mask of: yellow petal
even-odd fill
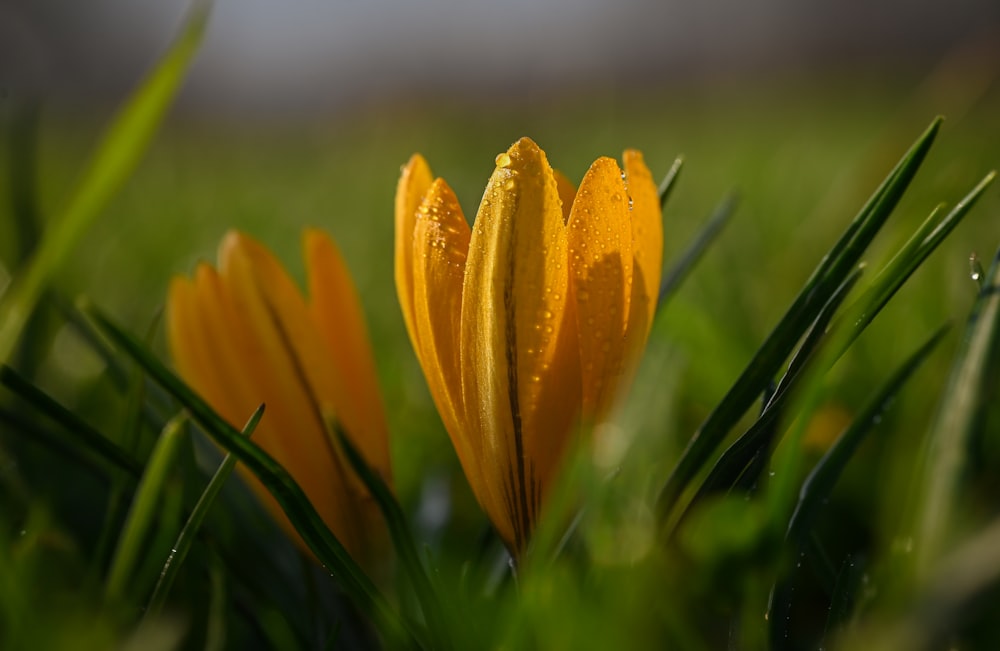
[[[555,178],[543,152],[526,137],[497,158],[497,167],[488,184],[471,237],[463,294],[461,345],[464,396],[471,428],[483,441],[483,480],[490,495],[486,511],[513,552],[522,550],[541,509],[542,496],[555,471],[576,418],[580,399],[579,361],[576,339],[576,323],[569,291],[566,231]]]
[[[413,234],[416,218],[416,212],[432,181],[432,174],[424,158],[415,153],[404,167],[397,188],[395,200],[395,279],[397,292],[406,327],[412,343],[416,346],[414,322],[413,295]]]
[[[459,351],[462,292],[470,235],[470,230],[454,193],[443,179],[437,179],[432,184],[418,210],[413,242],[414,276],[414,302],[417,351],[433,398],[467,476],[479,475],[480,441],[466,426],[463,406]],[[473,485],[473,490],[482,503],[479,485]]]
[[[572,205],[574,201],[577,191],[576,187],[567,177],[557,170],[553,170],[559,197],[562,203],[562,208],[564,223],[568,222]]]
[[[310,301],[310,316],[325,344],[331,362],[327,370],[337,375],[335,387],[341,387],[345,394],[339,397],[332,393],[329,399],[338,401],[333,406],[338,417],[347,429],[347,433],[370,467],[381,475],[384,481],[391,484],[390,458],[388,444],[388,431],[374,363],[374,357],[358,295],[340,252],[331,238],[319,229],[307,229],[302,238],[307,271]],[[312,356],[321,355],[316,350]]]
[[[661,276],[663,240],[662,214],[657,188],[640,152],[633,150],[626,150],[623,156],[628,190],[633,202],[632,211],[632,234],[634,262],[633,306],[629,327],[629,337],[636,340],[635,345],[640,353],[644,346],[655,314]]]
[[[348,471],[326,434],[324,411],[337,404],[346,392],[332,375],[330,358],[316,352],[325,350],[325,343],[319,338],[300,293],[271,254],[255,241],[240,233],[229,233],[220,247],[220,274],[236,314],[241,318],[231,326],[242,330],[239,340],[244,361],[252,363],[239,372],[249,372],[264,397],[268,417],[281,428],[277,433],[284,444],[274,450],[275,456],[293,475],[324,520],[355,558],[364,556],[357,524],[364,521],[358,510],[359,482]],[[353,424],[344,422],[349,431]]]
[[[579,345],[583,386],[583,411],[587,416],[598,417],[611,405],[621,377],[632,280],[632,227],[628,206],[628,199],[620,168],[614,160],[606,157],[596,160],[584,177],[575,200],[568,225],[569,246],[579,331]]]

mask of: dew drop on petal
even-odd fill
[[[505,152],[500,154],[495,158],[495,162],[498,167],[505,168],[509,167],[511,164],[511,159],[509,155]]]

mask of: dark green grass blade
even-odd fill
[[[958,507],[959,489],[962,476],[969,466],[970,446],[979,422],[978,418],[988,401],[996,398],[985,394],[984,389],[1000,371],[996,353],[1000,344],[1000,250],[998,250],[968,321],[963,345],[954,361],[949,381],[938,408],[938,413],[928,440],[928,460],[923,484],[925,490],[917,510],[918,567],[925,572],[945,547],[956,520],[954,510]]]
[[[105,585],[105,593],[108,598],[114,599],[122,596],[140,555],[140,549],[154,519],[158,503],[162,501],[165,482],[174,463],[185,429],[186,415],[181,415],[171,420],[161,433],[142,475],[115,550]]]
[[[257,445],[243,437],[136,340],[91,305],[83,309],[113,342],[139,363],[149,375],[189,411],[191,415],[218,444],[230,452],[250,469],[275,498],[303,540],[321,562],[337,579],[341,587],[356,604],[382,626],[384,631],[395,643],[416,647],[416,641],[376,587],[322,520],[300,487],[285,469]]]
[[[728,222],[735,210],[738,202],[737,196],[732,193],[725,197],[713,212],[708,221],[698,234],[694,240],[674,263],[661,282],[658,295],[658,308],[662,306],[678,287]]]
[[[658,188],[658,193],[661,210],[664,208],[675,187],[684,163],[683,157],[678,156],[673,163]]]
[[[872,400],[841,435],[816,465],[802,485],[799,499],[788,525],[787,538],[797,544],[802,544],[823,503],[829,496],[835,484],[862,441],[880,423],[884,413],[898,393],[946,334],[949,326],[944,326],[932,335],[890,378]]]
[[[212,505],[235,466],[237,460],[231,453],[226,455],[200,497],[180,533],[164,565],[159,578],[151,596],[144,617],[155,617],[160,613],[176,577]],[[265,411],[263,403],[251,416],[240,434],[249,439]]]
[[[789,364],[788,368],[759,417],[748,430],[729,446],[714,465],[696,493],[695,500],[699,500],[711,494],[726,490],[738,480],[749,463],[755,458],[763,459],[777,432],[779,418],[790,394],[790,389],[797,379],[802,377],[802,371],[827,333],[827,328],[836,311],[861,276],[862,269],[858,268],[840,286],[821,311]]]
[[[337,421],[331,421],[330,428],[336,439],[337,447],[342,449],[348,461],[375,499],[384,517],[396,551],[418,597],[433,639],[433,647],[443,649],[452,648],[448,634],[448,625],[444,618],[438,597],[421,561],[410,526],[401,507],[392,492],[379,475],[370,468]]]
[[[14,273],[11,284],[0,299],[0,364],[9,360],[23,329],[50,280],[91,223],[136,166],[164,117],[183,80],[200,42],[208,17],[208,3],[197,3],[176,41],[129,99],[106,132],[63,213],[45,230],[31,258],[20,272]]]
[[[872,196],[819,265],[783,317],[726,395],[695,433],[663,488],[658,499],[658,511],[661,523],[668,518],[678,498],[731,428],[742,416],[774,375],[827,301],[830,295],[843,281],[889,216],[921,165],[942,123],[939,118],[934,120]]]
[[[16,243],[9,269],[16,269],[26,261],[37,244],[41,232],[40,213],[37,201],[37,155],[40,111],[37,103],[32,103],[16,110],[11,120],[10,133],[8,140],[10,165],[8,170],[10,187],[10,196],[13,232],[10,234]]]
[[[67,435],[61,439],[70,449],[79,450],[81,456],[94,453],[102,460],[137,478],[142,474],[142,466],[132,456],[107,437],[90,426],[8,366],[0,364],[0,383],[64,428]]]

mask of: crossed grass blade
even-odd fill
[[[662,525],[668,520],[681,495],[732,427],[742,416],[767,385],[834,292],[842,283],[894,209],[922,163],[941,125],[942,118],[936,118],[903,157],[875,192],[821,262],[778,324],[758,350],[732,387],[695,433],[661,491],[657,501],[658,516]]]
[[[347,595],[377,623],[394,645],[411,648],[419,646],[412,623],[404,622],[391,607],[385,598],[322,520],[300,487],[286,470],[261,448],[241,435],[148,351],[131,335],[118,326],[93,305],[85,304],[83,310],[113,342],[143,367],[148,374],[179,402],[213,439],[253,472],[274,497],[306,544],[321,562],[336,578]]]

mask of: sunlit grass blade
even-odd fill
[[[885,411],[899,392],[937,345],[948,330],[948,326],[944,326],[931,336],[892,376],[875,396],[838,438],[816,465],[802,485],[798,502],[788,524],[787,538],[796,544],[802,544],[823,503],[827,499],[840,476],[860,444],[869,433],[873,431],[880,422]]]
[[[151,377],[189,411],[191,415],[218,444],[233,454],[252,471],[275,498],[303,540],[321,562],[337,579],[342,588],[361,609],[382,625],[384,632],[397,643],[416,644],[415,640],[377,588],[324,523],[300,487],[285,469],[261,448],[243,437],[134,338],[111,321],[91,304],[83,309],[116,345],[137,361]]]
[[[687,248],[674,263],[661,281],[658,297],[658,307],[662,307],[671,294],[678,288],[683,280],[701,257],[710,244],[715,240],[734,212],[738,202],[735,194],[731,193],[725,197],[715,209],[705,225]]]
[[[444,618],[439,600],[418,553],[413,534],[402,508],[389,488],[378,474],[370,468],[337,421],[330,419],[327,427],[336,439],[336,446],[342,450],[351,466],[361,479],[379,506],[385,520],[396,551],[418,598],[432,636],[434,648],[452,648],[448,636],[448,624]]]
[[[178,90],[197,49],[206,25],[209,11],[207,3],[197,3],[176,41],[129,99],[107,130],[63,212],[46,229],[33,255],[23,268],[12,273],[11,285],[0,299],[0,364],[9,360],[24,327],[48,283],[91,223],[137,165]]]
[[[926,470],[922,484],[924,490],[917,508],[918,571],[925,572],[941,553],[953,531],[961,479],[969,464],[969,446],[974,436],[978,417],[990,397],[982,390],[991,376],[995,378],[1000,369],[997,352],[1000,341],[1000,252],[998,250],[968,321],[963,344],[954,361],[949,381],[940,401],[937,415],[927,441]]]
[[[671,166],[658,188],[658,194],[661,210],[664,208],[675,187],[681,171],[683,167],[684,160],[682,156],[678,156]]]
[[[733,426],[742,416],[774,375],[827,301],[831,293],[841,284],[893,210],[923,161],[942,123],[939,118],[934,120],[876,191],[821,262],[785,314],[727,393],[695,433],[660,493],[657,506],[661,523],[668,518],[678,498]]]
[[[164,485],[183,437],[187,416],[182,414],[171,420],[161,433],[142,475],[115,550],[105,584],[105,594],[110,600],[122,596],[144,543],[144,539],[154,518],[158,502],[162,499]]]
[[[145,617],[155,616],[160,613],[179,570],[185,559],[205,518],[226,481],[235,467],[236,459],[232,454],[227,454],[202,493],[181,531],[165,563],[147,606]],[[241,432],[243,436],[249,438],[259,422],[264,412],[263,403],[251,416]]]
[[[62,437],[64,443],[71,449],[79,449],[95,455],[102,460],[136,477],[142,473],[142,466],[127,452],[107,437],[89,425],[8,366],[0,364],[0,383],[65,429],[66,436]]]
[[[845,298],[860,278],[863,269],[858,268],[846,279],[832,296],[817,317],[789,364],[788,368],[766,404],[760,416],[749,429],[727,448],[715,463],[698,489],[693,502],[731,487],[742,475],[748,464],[755,458],[762,459],[777,433],[778,421],[788,400],[790,389],[801,376],[803,369],[827,334],[827,327]]]

